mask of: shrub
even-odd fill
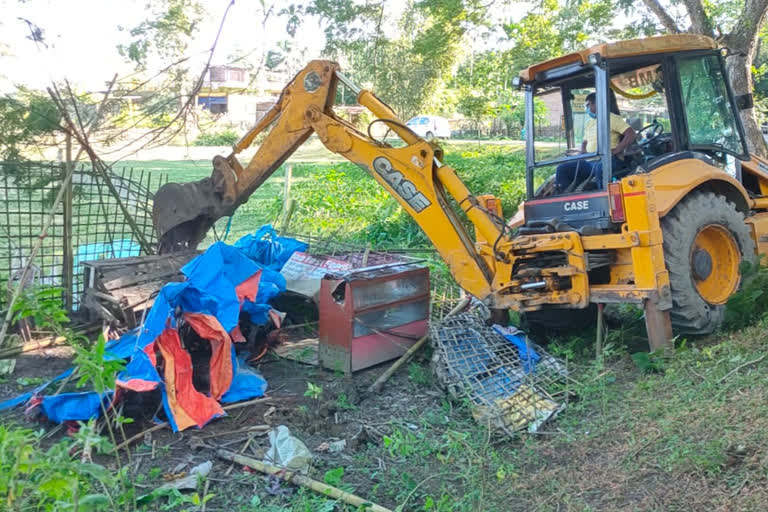
[[[241,136],[235,131],[230,129],[212,133],[201,133],[193,143],[194,146],[232,146]]]
[[[755,264],[744,262],[741,268],[743,284],[741,290],[730,297],[726,305],[724,325],[727,329],[734,330],[741,329],[757,321],[768,312],[768,293],[765,293],[768,288],[768,268]]]

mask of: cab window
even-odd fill
[[[670,116],[668,107],[666,86],[661,62],[610,75],[610,85],[611,93],[616,99],[617,108],[624,120],[637,132],[636,143],[642,151],[642,162],[646,162],[664,154],[671,152],[673,148]]]
[[[689,142],[692,147],[719,148],[734,155],[747,154],[736,124],[736,114],[730,101],[720,60],[715,54],[703,57],[681,58],[678,64],[681,84],[682,102],[688,127]]]

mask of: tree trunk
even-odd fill
[[[736,53],[727,58],[726,64],[730,82],[735,96],[751,93],[753,89],[751,70],[752,55],[748,55]],[[756,117],[756,113],[754,108],[739,111],[746,135],[749,151],[754,154],[763,157],[768,157],[768,150],[761,130]],[[737,50],[732,48],[731,51]]]
[[[729,51],[729,56],[726,61],[727,68],[731,85],[736,96],[753,93],[753,83],[751,69],[757,49],[758,33],[765,19],[768,6],[768,0],[745,0],[744,8],[739,20],[730,33],[723,38],[722,42]],[[751,108],[740,112],[745,131],[750,152],[761,157],[768,157],[768,150],[757,121],[755,109]]]

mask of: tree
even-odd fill
[[[389,13],[387,1],[325,0],[312,0],[305,5],[291,5],[282,11],[289,16],[288,31],[293,34],[311,16],[319,18],[326,35],[325,56],[340,60],[345,66],[345,71],[353,80],[372,89],[381,97],[404,119],[418,113],[442,110],[435,98],[448,98],[443,86],[462,53],[462,43],[468,30],[483,23],[488,9],[493,2],[484,3],[479,0],[424,0],[408,3],[402,13]]]
[[[768,10],[768,0],[726,0],[719,2],[702,2],[702,0],[683,0],[687,19],[676,19],[671,13],[670,7],[662,5],[661,0],[642,0],[645,5],[659,21],[665,31],[672,34],[686,32],[708,36],[716,39],[730,51],[725,64],[735,96],[750,94],[753,89],[752,65],[758,50],[758,36]],[[764,157],[768,156],[768,151],[756,118],[755,108],[741,109],[741,116],[746,132],[750,151]],[[683,25],[687,20],[688,26]]]
[[[146,7],[152,13],[150,17],[129,31],[132,40],[128,44],[118,45],[118,51],[139,69],[143,70],[147,68],[148,62],[153,57],[167,63],[170,58],[178,58],[185,53],[201,19],[204,11],[201,5],[195,0],[152,0]]]
[[[49,141],[60,129],[60,114],[48,96],[42,93],[23,88],[19,88],[13,96],[0,97],[0,161],[11,162],[17,162],[25,159],[23,151],[28,148],[39,146]]]

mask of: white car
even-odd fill
[[[411,119],[405,124],[418,135],[428,140],[436,138],[450,138],[451,132],[448,120],[442,117],[436,116],[419,116]]]

